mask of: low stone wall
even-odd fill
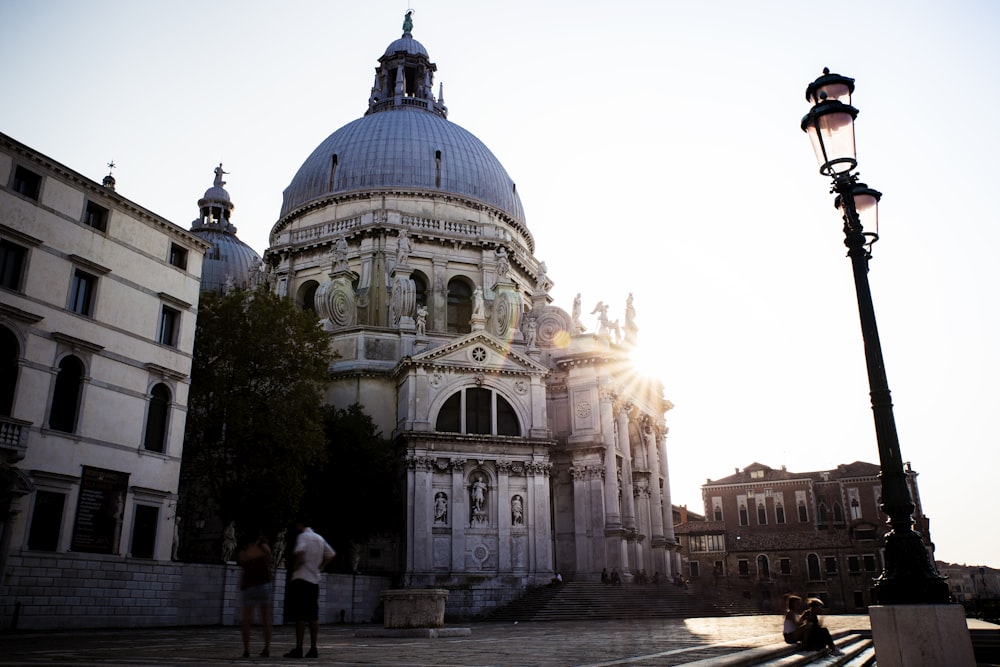
[[[8,555],[4,577],[0,585],[0,629],[45,629],[102,628],[237,624],[240,618],[238,566],[192,564],[75,553]],[[390,586],[387,578],[358,575],[325,575],[320,590],[320,623],[366,623],[381,621],[380,593]],[[274,622],[283,623],[285,571],[279,570],[275,581]]]

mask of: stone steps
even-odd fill
[[[520,599],[492,613],[488,620],[505,621],[540,621],[657,618],[683,618],[719,615],[720,611],[689,592],[669,584],[653,585],[628,584],[617,586],[586,582],[567,582],[557,586],[532,588]]]
[[[874,646],[869,634],[855,632],[841,632],[834,635],[835,644],[844,654],[837,656],[824,651],[799,651],[796,647],[783,643],[749,649],[707,659],[687,663],[683,663],[684,667],[798,667],[804,665],[810,665],[826,667],[872,667],[875,663]]]

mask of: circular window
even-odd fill
[[[487,357],[487,351],[482,347],[476,346],[478,347],[473,348],[471,352],[472,359],[477,362],[481,363],[485,361]]]

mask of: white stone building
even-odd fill
[[[469,132],[449,121],[442,94],[433,91],[434,63],[412,33],[408,16],[402,37],[392,42],[380,58],[365,115],[332,133],[307,159],[284,192],[284,203],[264,257],[274,289],[317,313],[333,336],[340,358],[332,365],[328,401],[341,407],[360,402],[385,434],[405,440],[408,466],[404,585],[453,587],[449,605],[455,613],[477,613],[518,594],[524,586],[548,582],[557,570],[569,578],[597,580],[603,568],[616,569],[627,578],[638,571],[673,573],[676,563],[665,441],[665,413],[670,407],[659,382],[643,377],[629,365],[628,352],[636,343],[635,311],[628,296],[623,333],[603,302],[589,307],[592,331],[584,323],[580,296],[570,312],[551,304],[551,281],[538,257],[514,182],[488,148]]]
[[[0,135],[0,414],[0,567],[5,583],[16,581],[28,555],[38,555],[33,564],[86,578],[86,570],[111,560],[170,560],[174,532],[174,515],[203,255],[211,244],[116,193],[111,175],[99,184],[5,135]],[[46,553],[59,560],[45,566]]]

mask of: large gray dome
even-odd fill
[[[403,109],[367,115],[335,131],[308,157],[285,190],[281,218],[317,198],[337,194],[405,188],[454,194],[481,201],[500,210],[524,225],[524,212],[513,181],[494,154],[473,134],[437,114],[421,109]]]

